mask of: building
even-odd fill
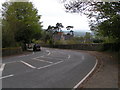
[[[58,33],[53,35],[53,39],[56,40],[67,40],[71,39],[74,35],[69,34],[65,34],[62,32],[58,32]]]

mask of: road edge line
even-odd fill
[[[80,86],[80,84],[82,84],[85,80],[85,78],[86,80],[95,69],[98,63],[98,59],[96,59],[96,62],[94,66],[90,72],[81,80],[78,84],[74,86],[72,90],[74,90]]]

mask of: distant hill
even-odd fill
[[[74,30],[74,35],[78,37],[83,36],[87,33],[85,32],[89,32],[90,31],[84,31]],[[68,33],[70,31],[63,31],[64,33]],[[93,32],[90,32],[93,36],[94,35]]]

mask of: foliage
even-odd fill
[[[71,33],[71,35],[74,35],[74,31],[70,29],[73,29],[75,27],[71,26],[67,26],[66,29],[71,31],[70,32],[70,33],[67,34],[70,34]]]
[[[55,43],[53,44],[58,45],[65,44],[67,43],[63,40],[58,40],[53,42]]]
[[[73,28],[73,26],[67,26],[66,29],[69,30]]]
[[[105,21],[100,23],[98,26],[98,33],[104,36],[105,37],[107,37],[113,39],[113,41],[120,42],[120,22],[119,24],[120,20],[120,15],[116,15],[114,16],[110,19],[106,20]]]
[[[57,23],[55,28],[59,31],[57,32],[61,32],[61,28],[65,27],[61,24],[63,23]]]
[[[111,38],[114,40],[112,41],[120,42],[120,29],[119,31],[120,26],[119,21],[120,23],[120,2],[82,2],[82,0],[76,0],[72,1],[72,0],[68,2],[66,3],[67,2],[63,2],[65,3],[65,7],[67,12],[77,13],[81,13],[87,15],[87,16],[90,20],[91,18],[90,23],[91,30],[95,31],[98,34],[104,37],[108,37],[109,39]]]
[[[86,33],[84,37],[86,39],[90,39],[92,37],[91,33],[87,32]]]
[[[54,26],[49,25],[47,29],[44,33],[44,41],[48,44],[55,44],[56,43],[53,38],[53,35],[58,34],[58,32],[62,32],[61,28],[65,27],[61,24],[63,23],[56,23],[56,25]]]
[[[38,13],[37,8],[36,10],[31,2],[5,2],[2,6],[2,12],[3,20],[2,25],[3,23],[2,27],[3,31],[2,29],[3,37],[3,46],[6,46],[6,42],[7,43],[10,43],[8,44],[7,45],[12,44],[14,44],[16,42],[21,42],[25,44],[26,43],[30,43],[33,38],[37,39],[41,38],[41,28],[42,30],[41,22],[39,22],[39,20],[41,16],[36,13]]]

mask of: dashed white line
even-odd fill
[[[0,77],[0,79],[2,79],[14,76],[12,73],[11,75],[7,75],[7,76]]]
[[[31,68],[37,68],[33,66],[28,63],[27,63],[23,61],[21,61],[21,62]]]
[[[60,61],[49,65],[48,65],[41,67],[40,67],[37,69],[41,69],[49,67],[60,63],[64,61]]]

